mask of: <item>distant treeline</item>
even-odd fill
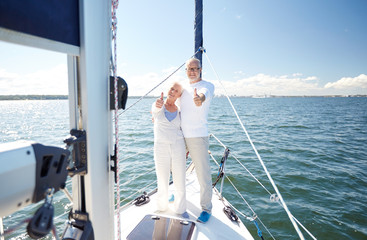
[[[0,100],[53,100],[68,99],[68,96],[66,95],[0,95]]]

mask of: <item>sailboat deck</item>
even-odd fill
[[[213,194],[212,205],[213,203],[212,215],[207,223],[202,223],[195,221],[201,212],[200,201],[200,190],[195,171],[189,168],[187,171],[186,181],[187,212],[189,215],[189,219],[183,218],[182,216],[175,214],[172,210],[174,204],[170,203],[169,208],[166,212],[156,212],[156,199],[154,193],[150,198],[150,202],[141,206],[136,206],[132,204],[120,210],[120,215],[121,239],[133,239],[132,236],[144,232],[145,236],[151,236],[151,239],[195,239],[201,240],[208,239],[212,240],[217,239],[231,239],[229,240],[237,239],[252,240],[253,238],[247,229],[240,220],[236,222],[231,221],[223,212],[224,204],[219,198],[217,192],[213,190]],[[162,238],[162,232],[157,233],[158,225],[153,219],[150,226],[139,223],[148,215],[149,218],[166,218],[172,220],[167,222],[167,226],[165,226]],[[183,233],[181,238],[177,238],[177,234],[172,237],[169,234],[170,229],[177,229],[181,230],[192,226],[192,235],[187,238],[186,233]],[[183,226],[179,227],[172,225],[184,222]],[[170,193],[174,193],[172,184],[169,189]],[[161,237],[156,238],[157,234]],[[187,229],[181,232],[189,231]],[[140,224],[140,228],[136,227]],[[134,230],[134,233],[130,233]]]

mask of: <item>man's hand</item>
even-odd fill
[[[193,99],[196,106],[201,106],[203,101],[205,100],[205,96],[202,94],[198,95],[197,93],[197,89],[195,87],[194,92],[194,97]]]
[[[163,104],[164,104],[163,95],[164,95],[162,91],[161,96],[161,97],[156,100],[156,104],[155,104],[157,108],[162,108]]]

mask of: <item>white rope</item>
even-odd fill
[[[117,68],[117,37],[116,39],[117,31],[117,17],[116,12],[118,7],[119,1],[117,0],[111,0],[112,7],[111,8],[111,13],[112,19],[111,23],[112,31],[112,40],[114,44],[114,48],[112,62],[113,68],[112,66],[114,81],[114,90],[115,112],[114,116],[115,118],[115,152],[116,162],[115,166],[116,171],[115,172],[117,181],[116,192],[116,198],[117,206],[116,210],[117,218],[117,239],[120,240],[121,238],[120,214],[119,208],[120,204],[119,175],[119,163],[118,165],[119,159],[119,134],[118,117],[119,119],[118,110],[118,91]]]
[[[298,220],[297,218],[296,218],[291,214],[294,219],[307,233],[315,240],[317,240],[317,238],[313,236],[311,232],[309,232],[307,228],[302,225]]]
[[[304,240],[304,237],[297,224],[293,218],[284,200],[271,176],[266,167],[250,137],[247,131],[239,117],[239,116],[230,99],[225,88],[220,80],[220,79],[217,73],[212,65],[210,60],[205,51],[205,55],[209,63],[217,77],[218,80],[225,92],[226,97],[228,100],[238,120],[248,139],[251,145],[267,176],[272,185],[280,200],[290,220],[298,234],[301,240]]]
[[[73,203],[73,199],[71,195],[67,189],[65,188],[63,189],[62,190],[70,202]]]
[[[247,172],[258,182],[260,186],[262,186],[265,191],[267,191],[270,196],[271,194],[271,193],[257,178],[245,167],[233,153],[232,149],[231,152],[231,156],[233,156],[233,157]],[[228,148],[213,134],[210,135],[213,136],[224,148]]]
[[[265,191],[267,191],[270,196],[272,195],[270,191],[252,174],[241,162],[234,154],[234,153],[231,149],[231,156],[236,159],[236,160],[251,176],[262,186]],[[292,216],[297,223],[315,240],[316,240],[316,238],[300,223],[299,220],[292,215]],[[227,146],[222,143],[214,134],[211,134],[218,142],[219,143],[225,148],[227,148]],[[282,207],[283,207],[281,203],[278,204]],[[264,227],[266,228],[265,224]]]

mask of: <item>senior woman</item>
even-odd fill
[[[161,93],[161,97],[154,102],[152,108],[152,112],[154,123],[154,156],[156,171],[158,189],[157,196],[157,211],[167,211],[169,202],[168,199],[168,191],[170,171],[172,171],[173,184],[175,189],[173,209],[175,213],[187,218],[186,205],[185,175],[186,159],[186,150],[185,143],[181,127],[180,111],[176,104],[176,100],[182,95],[182,86],[176,82],[171,85],[168,91],[167,97],[165,101],[163,99],[163,92]]]

